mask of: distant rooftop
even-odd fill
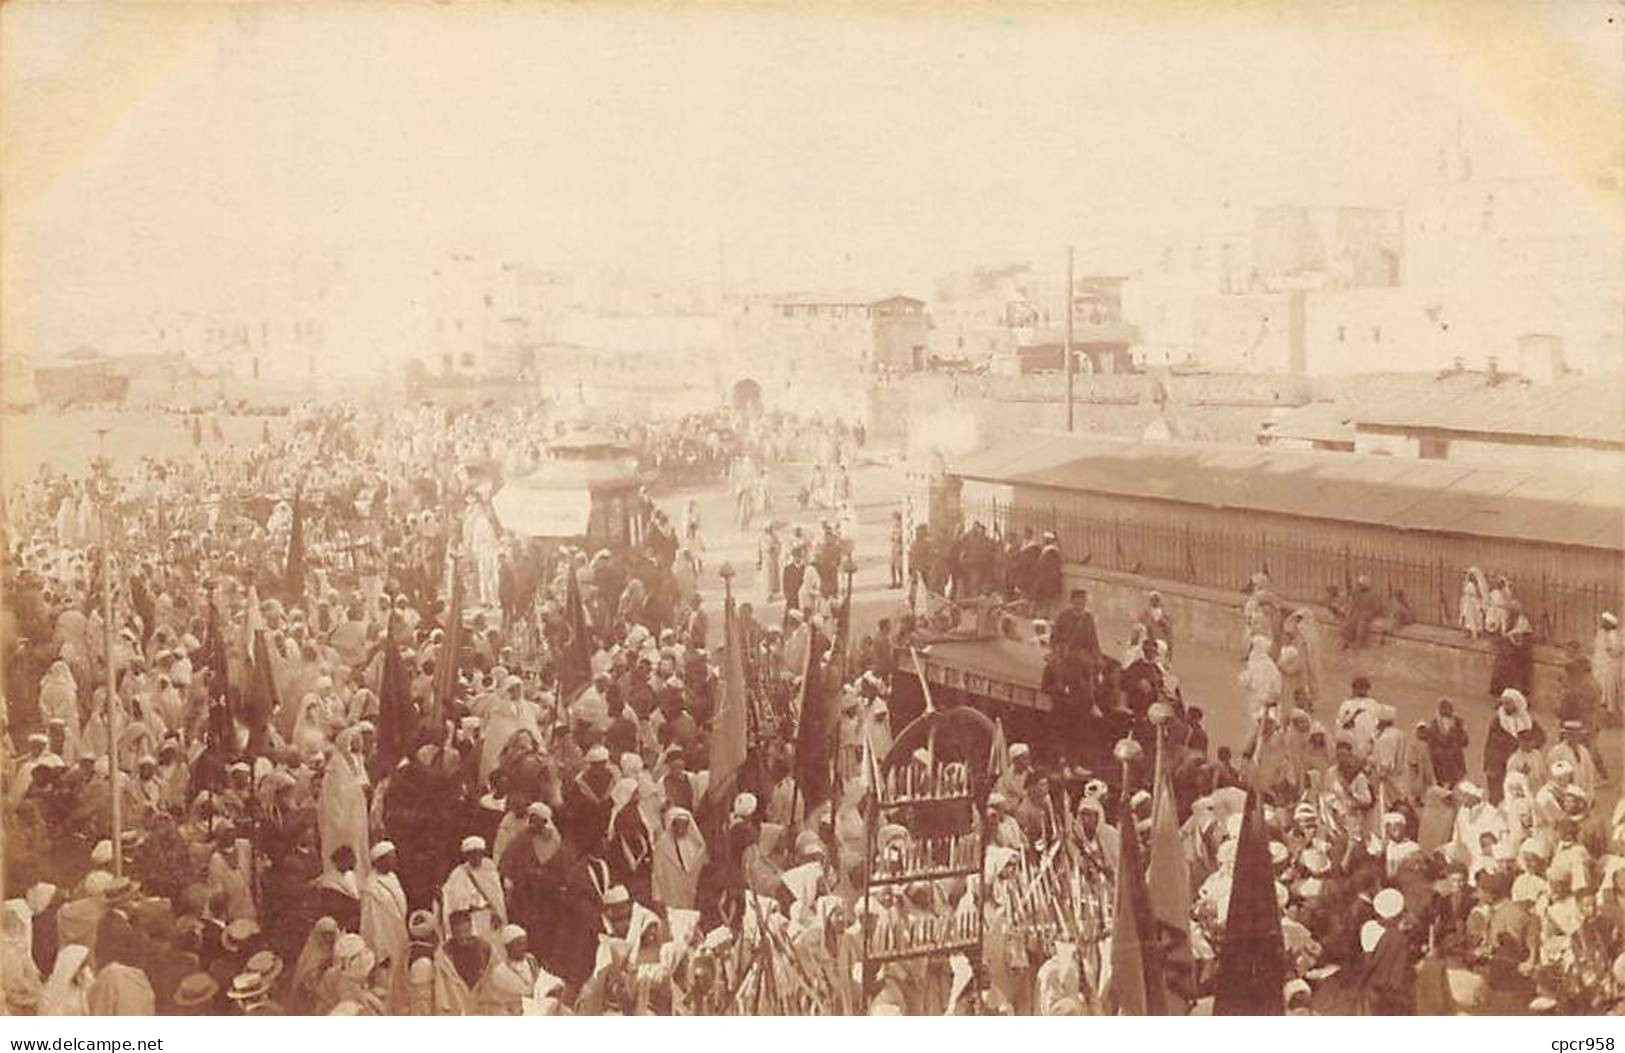
[[[1546,439],[1569,440],[1625,446],[1625,390],[1618,376],[1569,378],[1544,384],[1528,384],[1513,376],[1492,387],[1483,379],[1472,385],[1454,384],[1390,399],[1368,401],[1351,415],[1357,429],[1420,429]]]
[[[810,306],[870,306],[887,301],[901,299],[923,304],[923,299],[894,292],[876,296],[872,291],[848,291],[833,293],[799,293],[769,296],[764,298],[775,304]]]
[[[1355,429],[1347,405],[1333,402],[1314,402],[1288,411],[1277,418],[1262,425],[1261,432],[1274,439],[1288,439],[1319,442],[1334,442],[1352,444],[1355,440]]]

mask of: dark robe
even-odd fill
[[[1449,962],[1438,954],[1429,954],[1419,965],[1416,975],[1416,988],[1415,1011],[1418,1016],[1454,1016],[1458,1011],[1449,987],[1448,976]]]
[[[1475,1009],[1472,1015],[1483,1016],[1512,1016],[1531,1015],[1530,1004],[1536,993],[1535,982],[1519,973],[1516,960],[1494,960],[1486,968],[1484,974],[1486,981],[1485,997]]]
[[[608,797],[609,785],[606,781],[602,794],[597,792],[588,782],[584,771],[567,785],[564,812],[560,826],[561,831],[574,848],[584,855],[596,855],[605,836],[612,803]]]
[[[199,928],[196,938],[196,952],[202,969],[213,974],[213,964],[227,954],[224,944],[225,923],[215,918],[201,918],[199,924]]]
[[[505,851],[499,867],[508,889],[508,905],[512,920],[531,933],[544,934],[535,944],[535,954],[544,968],[573,985],[580,985],[590,976],[597,944],[597,927],[600,905],[578,855],[566,844],[557,841],[550,847],[528,832],[514,839]]]
[[[638,737],[638,723],[624,714],[612,720],[605,736],[605,744],[613,758],[624,754],[639,752]]]
[[[447,810],[455,805],[457,794],[453,782],[442,771],[424,767],[414,761],[391,775],[384,802],[385,827],[397,849],[400,865],[398,870],[409,905],[414,909],[427,907],[438,890],[441,878],[453,864],[457,846],[454,842],[459,829],[444,821]]]
[[[50,977],[59,948],[58,925],[58,913],[62,902],[59,893],[44,911],[34,917],[32,923],[32,956],[43,977]]]
[[[695,806],[692,781],[686,772],[673,772],[667,774],[662,780],[661,784],[666,796],[669,806],[684,808],[692,813]]]
[[[1071,653],[1080,653],[1090,660],[1100,654],[1098,634],[1093,614],[1086,609],[1081,610],[1069,605],[1056,616],[1051,635],[1052,647]]]
[[[1011,562],[1009,577],[1009,582],[1012,587],[1028,598],[1033,596],[1041,548],[1036,541],[1027,541],[1020,548]]]
[[[1492,712],[1485,743],[1484,763],[1487,795],[1490,803],[1499,805],[1504,791],[1504,781],[1508,760],[1518,749],[1518,740],[1501,726],[1498,712]],[[1530,726],[1536,735],[1536,749],[1544,749],[1547,740],[1544,730],[1537,721]]]
[[[485,973],[492,952],[489,944],[483,940],[472,937],[465,941],[451,940],[446,943],[445,952],[459,975],[472,991],[475,988]]]
[[[653,852],[652,840],[636,805],[627,805],[616,817],[614,830],[604,853],[613,881],[626,886],[634,901],[644,903],[652,901],[652,874]]]
[[[312,926],[320,915],[312,912],[316,906],[311,893],[312,883],[320,872],[320,864],[314,851],[303,849],[292,850],[274,858],[263,876],[264,899],[260,916],[266,919],[266,936],[271,948],[287,961],[295,961]]]
[[[1060,549],[1054,545],[1046,545],[1040,551],[1033,574],[1032,599],[1041,606],[1060,600],[1063,584],[1063,557]]]
[[[341,932],[358,932],[360,927],[360,914],[361,906],[359,898],[352,898],[338,889],[317,885],[312,888],[311,895],[315,917],[330,916],[336,921]]]
[[[1498,698],[1507,687],[1515,688],[1527,696],[1532,693],[1534,660],[1534,637],[1532,632],[1508,632],[1492,638],[1491,642],[1494,656],[1489,694]]]
[[[793,560],[783,568],[782,581],[785,596],[786,610],[798,610],[800,606],[799,597],[806,570],[805,565]]]
[[[1413,1015],[1415,1011],[1415,980],[1412,972],[1410,947],[1403,933],[1396,928],[1386,928],[1376,947],[1358,969],[1359,994],[1358,1015]]]
[[[1151,703],[1161,696],[1163,688],[1162,669],[1155,663],[1142,657],[1137,659],[1124,669],[1121,679],[1121,686],[1127,702],[1136,713],[1143,715]],[[1149,692],[1141,688],[1142,684],[1149,685]]]
[[[115,907],[108,910],[98,923],[95,944],[97,965],[116,961],[140,968],[144,963],[144,948],[147,942],[138,932],[124,909]]]
[[[1437,718],[1426,726],[1427,734],[1426,742],[1437,783],[1442,786],[1453,787],[1466,776],[1466,750],[1469,743],[1467,731],[1460,717],[1455,717],[1450,729],[1443,728]]]

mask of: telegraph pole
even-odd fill
[[[106,721],[108,740],[109,777],[111,797],[110,817],[115,876],[122,876],[123,866],[120,771],[118,761],[118,738],[116,684],[113,641],[113,607],[112,598],[109,520],[111,516],[111,473],[105,454],[105,438],[109,428],[97,428],[98,454],[97,474],[101,491],[99,530],[101,546],[101,565],[104,649],[107,676]]]
[[[1064,356],[1066,403],[1066,427],[1069,434],[1075,430],[1074,402],[1074,357],[1073,350],[1074,326],[1074,248],[1068,245],[1067,255],[1065,305],[1065,333]]]

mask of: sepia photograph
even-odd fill
[[[1527,1017],[1534,1049],[1611,1051],[1625,1000],[1625,4],[1603,0],[954,3],[11,2],[0,8],[0,890],[0,998],[14,1049],[165,1049],[162,1035],[287,1050],[241,1017]],[[366,1042],[523,1039],[492,1019],[453,1033],[326,1023]],[[69,1017],[203,1017],[108,1029]],[[743,1021],[704,1034],[781,1046]],[[1104,1020],[1049,1037],[1100,1042]]]

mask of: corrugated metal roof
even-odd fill
[[[951,470],[962,478],[1015,485],[1027,485],[1418,530],[1614,549],[1625,549],[1625,481],[1618,477],[1515,472],[1440,461],[1249,446],[1133,442],[1098,436],[1078,436],[1041,432],[1016,443],[962,458]]]
[[[1616,375],[1568,379],[1545,384],[1526,384],[1516,381],[1434,390],[1361,406],[1355,414],[1356,426],[1428,429],[1520,436],[1625,443],[1625,391]]]

